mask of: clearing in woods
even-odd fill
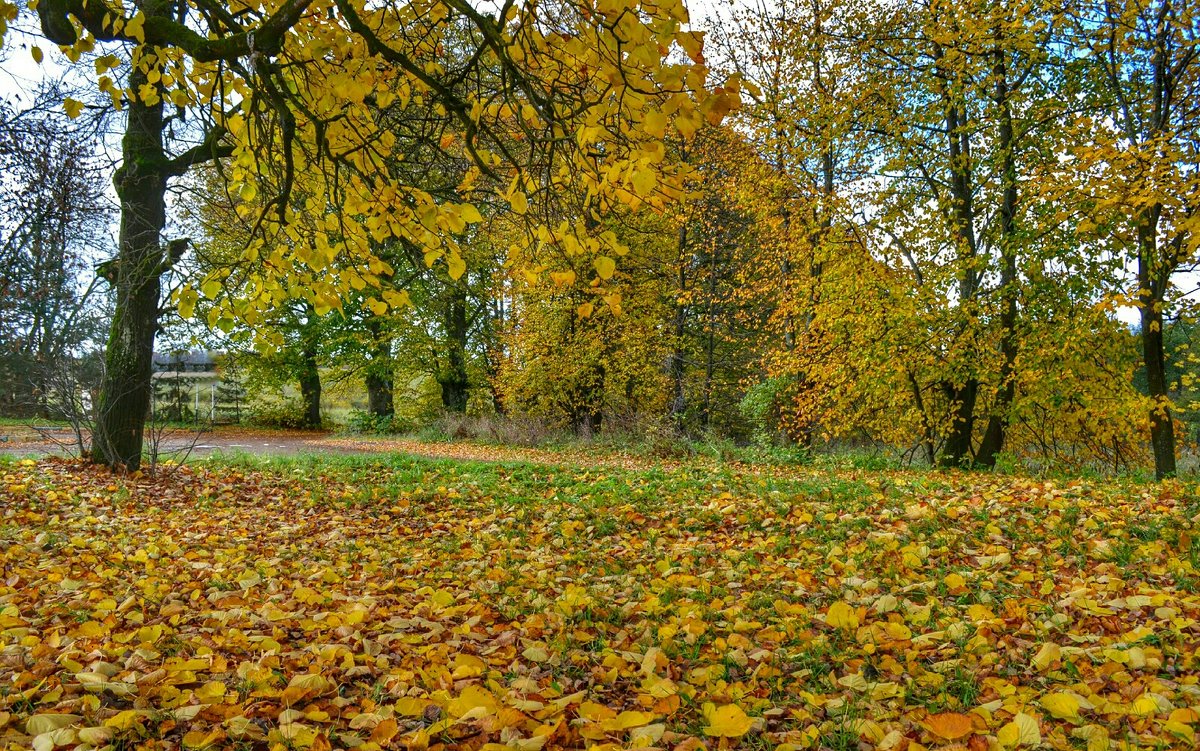
[[[1200,504],[1192,486],[1047,481],[962,473],[861,472],[790,468],[777,473],[720,465],[592,466],[547,454],[490,463],[408,456],[362,456],[223,459],[163,471],[158,478],[124,477],[66,460],[9,460],[0,466],[0,747],[51,748],[662,748],[965,749],[1194,747],[1200,718],[1200,543],[1194,542]]]

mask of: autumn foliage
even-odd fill
[[[0,742],[6,748],[411,748],[696,748],[874,749],[1193,748],[1200,709],[1200,562],[1195,542],[1196,496],[1188,487],[1046,482],[960,474],[869,473],[683,465],[672,469],[583,467],[572,464],[482,464],[399,459],[180,468],[152,480],[59,461],[7,463],[0,468],[2,683]]]

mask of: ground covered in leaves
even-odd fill
[[[0,748],[516,748],[790,748],[837,749],[1190,748],[1196,746],[1200,704],[1200,501],[1189,486],[1056,483],[1006,477],[790,470],[784,474],[686,466],[656,470],[346,457],[174,468],[156,479],[123,477],[59,460],[0,463]]]

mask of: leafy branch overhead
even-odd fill
[[[550,13],[508,1],[490,16],[462,2],[369,5],[303,0],[231,11],[216,3],[185,4],[169,14],[150,4],[134,13],[100,2],[61,1],[39,3],[38,17],[48,40],[80,52],[106,42],[124,42],[145,82],[122,89],[110,80],[101,82],[117,102],[166,100],[185,109],[202,130],[199,142],[168,162],[167,175],[178,175],[208,159],[233,158],[228,173],[234,191],[250,202],[267,187],[270,196],[256,208],[258,231],[246,254],[250,262],[295,239],[286,232],[296,213],[339,214],[339,220],[317,226],[310,248],[291,251],[322,273],[289,267],[300,279],[274,279],[283,272],[273,263],[261,267],[267,288],[314,286],[319,305],[338,298],[356,284],[378,285],[378,272],[330,276],[328,263],[336,256],[354,260],[341,266],[374,267],[371,245],[392,237],[414,242],[461,274],[461,255],[451,234],[482,218],[469,201],[479,198],[481,176],[523,214],[530,195],[589,194],[580,210],[595,213],[612,200],[642,200],[657,163],[647,160],[646,142],[661,136],[663,115],[695,125],[708,114],[718,117],[737,102],[736,87],[707,97],[705,68],[696,62],[667,62],[672,49],[685,49],[699,60],[699,35],[685,29],[686,12],[681,5],[657,4],[640,9],[566,4]],[[390,163],[421,146],[397,136],[390,126],[395,119],[416,109],[435,119],[444,117],[461,138],[438,138],[439,149],[463,154],[472,165],[459,184],[460,202],[434,199],[425,185],[397,180]],[[273,300],[236,300],[234,313],[249,316]],[[295,189],[300,174],[322,201],[300,198]]]

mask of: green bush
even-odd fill
[[[289,399],[282,401],[275,401],[255,403],[248,412],[248,424],[259,427],[283,429],[304,429],[308,427],[305,423],[305,410],[301,401],[297,399]]]
[[[398,415],[384,416],[377,416],[361,410],[352,410],[349,415],[346,424],[346,431],[356,434],[389,435],[411,433],[418,427],[415,421]]]

